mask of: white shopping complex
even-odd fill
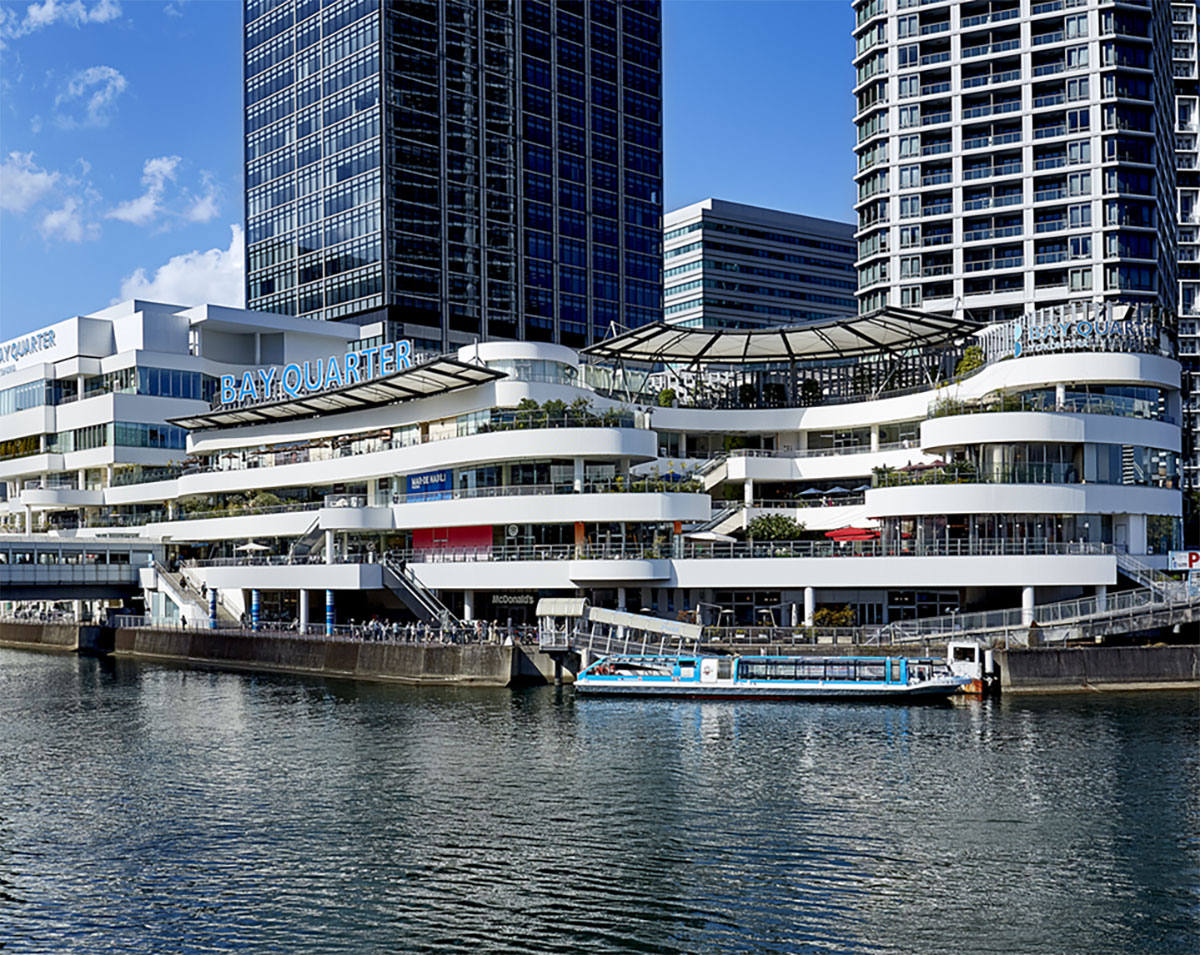
[[[586,596],[594,604],[674,618],[692,611],[708,622],[794,624],[847,605],[859,626],[976,608],[1009,607],[1101,593],[1120,584],[1125,552],[1152,564],[1179,542],[1180,368],[1168,329],[1152,310],[1087,304],[966,331],[961,320],[898,311],[798,328],[715,332],[657,323],[576,351],[552,344],[492,342],[436,357],[408,354],[403,343],[381,346],[378,331],[234,310],[131,303],[53,326],[3,347],[0,479],[6,487],[0,573],[7,601],[109,599],[159,618],[295,620],[313,626],[348,620],[456,617],[526,622],[540,596]],[[789,516],[804,525],[798,539],[745,539],[745,524],[763,515]]]

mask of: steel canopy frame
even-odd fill
[[[738,365],[852,358],[888,354],[941,344],[967,336],[984,327],[982,323],[961,317],[944,316],[890,307],[859,318],[830,320],[812,324],[774,328],[713,330],[656,322],[590,345],[581,351],[590,358],[618,362]]]
[[[508,377],[505,372],[447,357],[439,358],[378,378],[325,391],[243,406],[227,406],[204,413],[168,419],[171,423],[190,430],[200,430],[303,418],[382,405],[451,392]]]

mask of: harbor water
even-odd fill
[[[533,952],[1194,953],[1200,949],[1200,705],[1192,692],[1039,697],[933,706],[576,699],[570,688],[517,691],[420,688],[241,673],[0,650],[0,948],[6,952]]]

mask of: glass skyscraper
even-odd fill
[[[658,0],[291,0],[248,0],[245,9],[245,136],[248,307],[326,320],[385,323],[389,337],[409,337],[431,350],[482,338],[519,338],[580,346],[607,334],[613,325],[632,327],[661,318],[661,20]]]

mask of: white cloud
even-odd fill
[[[0,208],[15,213],[23,213],[54,188],[60,177],[60,173],[43,170],[33,163],[33,152],[21,153],[13,151],[0,167]]]
[[[122,281],[119,296],[114,302],[136,298],[186,305],[216,304],[244,307],[244,237],[240,225],[232,225],[229,249],[216,248],[205,251],[194,251],[175,256],[155,271],[152,279],[148,279],[144,268],[138,268]]]
[[[167,180],[175,179],[175,169],[181,160],[179,156],[151,158],[144,163],[142,182],[145,187],[145,192],[137,198],[121,203],[105,215],[112,218],[138,225],[146,225],[153,221],[161,210],[161,201]]]
[[[191,197],[190,204],[184,214],[187,221],[203,223],[208,222],[218,215],[219,210],[217,188],[211,175],[207,173],[201,173],[205,191],[201,197]]]
[[[81,0],[68,0],[64,2],[57,0],[44,0],[27,5],[23,18],[11,9],[0,11],[0,35],[10,38],[21,37],[60,22],[77,28],[88,23],[101,23],[110,21],[120,16],[121,8],[117,0],[97,0],[89,6]]]
[[[78,126],[100,127],[108,124],[115,109],[115,101],[127,87],[127,79],[117,70],[109,66],[100,65],[91,67],[73,74],[65,90],[56,97],[55,106],[71,105],[78,100],[84,102],[84,113],[81,119],[63,112],[55,116],[58,126],[69,129]]]
[[[46,240],[59,239],[69,242],[78,242],[99,238],[99,227],[94,223],[84,224],[80,204],[76,198],[68,197],[61,208],[52,211],[43,216],[38,228]]]

